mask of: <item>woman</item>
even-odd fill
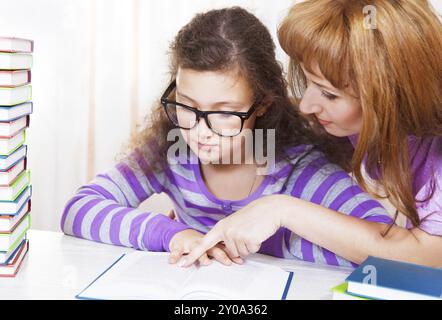
[[[279,28],[278,35],[281,46],[290,57],[289,78],[294,95],[299,98],[299,110],[330,137],[347,137],[355,147],[354,152],[347,159],[358,182],[365,190],[373,193],[372,188],[364,179],[361,167],[362,163],[368,175],[382,188],[382,192],[391,202],[408,220],[405,228],[392,224],[387,230],[381,225],[340,215],[333,211],[294,197],[273,196],[260,199],[217,224],[182,264],[187,267],[206,248],[220,241],[234,243],[227,249],[242,256],[254,252],[243,248],[254,247],[268,236],[268,230],[284,227],[312,242],[356,263],[361,263],[369,255],[438,267],[442,265],[442,24],[427,1],[364,1],[310,0],[294,5]],[[255,221],[246,227],[247,221]]]

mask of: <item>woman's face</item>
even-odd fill
[[[315,74],[308,72],[302,65],[302,68],[307,79],[307,87],[302,98],[300,105],[300,111],[304,114],[314,116],[329,134],[340,137],[350,136],[360,132],[362,125],[362,109],[359,100],[351,91],[345,92],[334,87],[322,74],[318,66],[313,67]]]
[[[253,94],[246,80],[242,77],[238,77],[237,72],[202,72],[189,69],[185,69],[179,68],[177,73],[176,82],[176,101],[202,111],[224,111],[247,112],[253,104]],[[202,162],[209,163],[225,163],[225,159],[229,160],[232,153],[241,152],[242,147],[241,138],[248,129],[254,129],[256,115],[254,113],[249,119],[245,120],[242,132],[238,135],[234,137],[222,137],[213,132],[207,125],[202,117],[196,126],[189,130],[181,129],[181,134],[190,148],[199,158]],[[228,126],[232,124],[228,116],[222,116],[216,119],[220,125],[225,123],[226,130],[229,130]]]

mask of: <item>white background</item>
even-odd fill
[[[111,167],[118,152],[122,151],[131,131],[140,123],[164,88],[168,77],[168,62],[166,53],[169,44],[178,30],[191,19],[195,13],[214,8],[239,5],[256,14],[267,26],[276,40],[276,27],[294,1],[282,0],[245,0],[241,1],[213,0],[0,0],[0,35],[28,38],[35,40],[34,63],[32,75],[34,111],[27,134],[27,142],[29,146],[28,160],[33,188],[32,206],[33,228],[58,231],[60,218],[65,204],[79,186],[89,181],[94,175]],[[150,200],[147,206],[154,210],[165,210],[170,204],[160,196]],[[433,5],[442,13],[442,0],[434,0]],[[287,61],[283,52],[278,47],[278,59],[283,62]]]

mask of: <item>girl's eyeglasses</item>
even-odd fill
[[[244,122],[246,120],[254,113],[259,103],[255,102],[247,112],[215,111],[201,111],[197,109],[175,101],[167,99],[176,86],[176,81],[174,80],[168,87],[161,98],[161,102],[169,119],[176,127],[187,130],[194,128],[198,124],[200,119],[204,118],[207,126],[216,134],[223,137],[233,137],[240,134],[243,128]]]

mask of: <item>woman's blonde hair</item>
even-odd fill
[[[442,24],[427,0],[307,0],[293,6],[278,30],[279,41],[283,49],[291,58],[289,66],[289,82],[294,95],[300,99],[306,86],[306,80],[301,68],[301,62],[312,74],[316,63],[326,79],[339,89],[345,90],[351,87],[358,96],[363,112],[363,123],[356,147],[351,159],[351,166],[358,183],[366,190],[377,196],[381,197],[369,188],[362,175],[361,165],[366,157],[365,167],[368,173],[380,182],[386,195],[397,209],[410,219],[414,226],[421,224],[416,208],[407,138],[411,135],[421,138],[442,135]]]

